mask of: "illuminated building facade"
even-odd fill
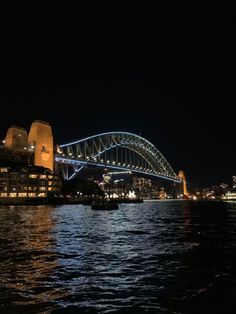
[[[13,164],[14,163],[3,166],[4,165],[0,166],[0,198],[34,198],[47,197],[60,191],[60,181],[57,175],[51,171],[47,169],[42,167],[26,165],[22,165],[17,163]]]
[[[14,153],[23,155],[24,154],[31,154],[31,162],[35,165],[44,167],[49,169],[52,171],[54,170],[54,166],[53,143],[53,139],[51,126],[46,122],[38,120],[35,120],[32,124],[28,135],[26,130],[22,128],[17,126],[13,126],[8,129],[6,137],[4,143],[4,147]]]
[[[34,165],[41,166],[49,169],[53,172],[53,162],[54,158],[53,153],[53,139],[51,126],[47,123],[39,120],[37,120],[32,123],[30,131],[28,135],[28,146],[33,150],[34,158]]]
[[[224,200],[236,200],[236,192],[233,192],[229,191],[221,198]]]
[[[17,126],[13,126],[8,129],[6,137],[4,143],[5,148],[16,151],[24,151],[24,148],[27,147],[27,131],[24,129],[20,127]]]
[[[48,123],[38,120],[37,120],[32,123],[29,133],[24,129],[17,126],[13,126],[8,129],[5,140],[3,141],[4,145],[0,149],[0,202],[10,198],[14,199],[45,198],[59,193],[61,185],[61,180],[55,171],[54,166],[53,137],[51,127]]]
[[[232,176],[232,185],[235,190],[236,188],[236,176]]]

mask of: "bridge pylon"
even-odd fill
[[[36,120],[32,123],[31,128],[28,137],[28,144],[34,151],[34,165],[41,166],[42,166],[49,169],[53,171],[54,166],[53,143],[53,138],[51,126],[47,123],[39,120]]]
[[[187,187],[186,177],[184,171],[182,170],[180,170],[178,176],[178,177],[181,181],[181,193],[183,196],[183,198],[188,198],[188,194]]]

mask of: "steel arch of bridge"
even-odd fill
[[[144,138],[135,134],[124,132],[106,132],[66,144],[60,145],[57,153],[55,157],[56,162],[61,165],[62,172],[65,179],[70,179],[74,176],[86,165],[92,165],[114,169],[127,170],[138,173],[146,174],[180,183],[180,181],[168,162],[155,146]],[[72,171],[72,175],[69,174],[69,166]]]

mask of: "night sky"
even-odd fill
[[[235,116],[233,112],[236,102],[236,78],[235,19],[233,15],[213,14],[200,15],[196,12],[183,17],[160,12],[149,15],[141,12],[137,15],[124,14],[117,12],[118,16],[110,14],[109,18],[93,18],[97,14],[85,13],[65,4],[60,8],[30,7],[25,4],[9,4],[5,34],[2,40],[2,77],[0,135],[3,140],[9,125],[18,125],[28,129],[35,118],[46,121],[52,125],[55,141],[61,144],[104,131],[126,131],[140,134],[155,145],[163,154],[177,173],[180,168],[185,171],[189,183],[193,186],[203,186],[223,182],[231,182],[232,175],[236,175],[235,157]]]

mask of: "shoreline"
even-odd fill
[[[57,198],[47,198],[21,199],[9,200],[9,198],[7,199],[1,199],[0,202],[0,206],[23,206],[44,205],[72,205],[76,204],[85,205],[92,205],[92,202],[97,199],[93,198],[94,199],[79,199]],[[143,203],[143,199],[110,199],[110,202],[121,203]]]
[[[21,206],[54,205],[77,205],[75,204],[82,205],[92,205],[92,202],[97,199],[81,199],[79,200],[63,198],[49,198],[41,199],[36,198],[38,199],[17,199],[13,201],[8,199],[4,200],[0,200],[0,206]],[[236,202],[236,200],[232,200],[218,199],[213,200],[209,199],[210,200],[202,199],[197,200],[179,199],[110,199],[109,203],[110,202],[119,203],[119,204],[124,203],[134,203],[155,202],[166,202],[177,201],[198,202]]]

